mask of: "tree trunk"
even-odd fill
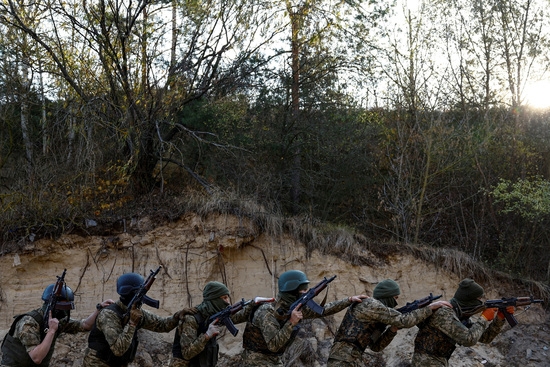
[[[137,195],[147,194],[155,187],[155,179],[153,175],[154,170],[157,164],[157,159],[155,155],[155,126],[152,124],[145,124],[142,126],[148,126],[147,130],[140,136],[139,148],[134,152],[136,161],[135,167],[131,175],[131,188],[133,193]]]
[[[29,108],[28,101],[30,85],[28,67],[27,60],[23,60],[22,65],[22,92],[20,96],[21,100],[21,116],[20,114],[22,136],[25,148],[25,155],[27,162],[27,175],[29,182],[32,182],[33,162],[33,151],[32,142],[29,135]]]
[[[299,121],[300,105],[300,42],[299,38],[301,18],[302,17],[301,10],[294,10],[290,1],[287,1],[287,10],[290,18],[291,26],[291,69],[292,73],[291,96],[291,135],[294,144],[292,165],[291,172],[291,190],[290,194],[291,204],[291,209],[294,215],[298,213],[301,193],[301,145],[298,125]]]

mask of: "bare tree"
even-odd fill
[[[174,118],[185,105],[213,94],[215,90],[226,88],[234,78],[229,76],[239,70],[227,56],[236,56],[248,45],[244,42],[251,31],[261,26],[247,2],[211,1],[205,4],[155,3],[143,0],[128,3],[108,0],[101,0],[93,3],[74,1],[35,2],[36,11],[49,15],[48,21],[35,27],[27,20],[25,7],[12,0],[0,4],[2,23],[27,34],[51,59],[49,72],[71,90],[67,101],[77,111],[87,111],[95,117],[90,121],[98,124],[99,139],[105,139],[114,146],[113,154],[119,155],[136,193],[148,192],[155,183],[154,171],[164,151],[176,152],[182,148],[164,149],[164,145],[185,141],[180,138],[186,135],[207,143],[213,136],[195,132]],[[180,156],[178,163],[190,172],[184,157]],[[177,8],[182,19],[179,24],[174,16]],[[165,15],[171,11],[173,16],[168,21]]]
[[[523,88],[530,75],[534,62],[541,56],[543,51],[540,42],[542,39],[542,28],[544,24],[545,15],[543,9],[547,7],[533,0],[528,0],[523,2],[519,2],[508,0],[497,0],[496,13],[498,16],[500,32],[495,35],[500,40],[500,51],[505,64],[505,68],[512,107],[519,107],[522,103]]]

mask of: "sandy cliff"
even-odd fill
[[[232,292],[232,301],[260,296],[275,297],[278,274],[290,269],[304,270],[313,284],[327,276],[337,275],[328,290],[328,301],[364,293],[370,295],[377,282],[386,278],[393,278],[401,284],[400,304],[434,293],[443,295],[443,299],[451,298],[460,279],[457,275],[407,255],[395,255],[385,262],[366,252],[362,255],[372,258],[372,266],[353,266],[338,257],[307,252],[303,244],[290,237],[270,237],[258,230],[252,222],[230,215],[212,215],[206,218],[190,214],[171,224],[155,228],[145,219],[132,223],[135,227],[152,229],[141,231],[142,235],[121,234],[113,237],[86,237],[66,235],[57,240],[43,240],[28,244],[23,253],[0,256],[0,338],[4,336],[14,315],[40,306],[40,297],[44,287],[53,282],[63,269],[67,269],[66,282],[76,293],[76,308],[72,317],[86,317],[98,301],[109,298],[116,299],[115,280],[121,273],[134,271],[146,275],[159,265],[164,266],[148,295],[160,300],[160,309],[153,311],[161,315],[169,315],[181,308],[201,303],[203,285],[212,279],[224,282]],[[489,346],[479,345],[472,348],[459,347],[453,357],[452,366],[498,366],[503,365],[550,366],[550,344],[548,315],[538,305],[526,312],[518,311],[519,324],[514,330],[506,326],[503,333]],[[332,338],[344,312],[333,317],[309,322],[305,326],[301,341],[295,345],[296,365],[324,366]],[[400,331],[392,344],[382,353],[365,353],[365,358],[380,366],[407,366],[412,353],[412,343],[416,328]],[[134,366],[167,366],[170,354],[170,343],[174,333],[156,334],[144,332],[140,352]],[[55,366],[79,366],[87,335],[61,338],[55,356]],[[241,331],[236,338],[227,333],[221,337],[221,366],[238,365],[243,325],[237,325]],[[501,298],[499,284],[484,284],[489,298]]]

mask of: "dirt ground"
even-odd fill
[[[473,347],[458,347],[450,361],[450,366],[457,367],[472,367],[476,366],[495,367],[546,367],[550,366],[550,321],[546,319],[546,323],[525,325],[521,323],[512,329],[506,326],[502,333],[489,345],[479,344]],[[412,341],[416,332],[416,327],[409,330],[401,330],[392,344],[383,353],[376,353],[367,350],[364,355],[365,366],[392,367],[409,367],[412,354]],[[161,335],[146,331],[140,331],[140,347],[135,361],[129,367],[153,367],[168,366],[171,350],[171,344],[170,335]],[[64,335],[59,338],[51,366],[60,367],[74,367],[81,366],[83,354],[87,344],[87,333],[77,335]],[[295,361],[287,366],[326,366],[323,362],[307,360],[306,356],[311,350],[311,344],[298,341],[292,351],[293,355],[289,358]],[[227,350],[220,354],[219,367],[234,367],[239,366],[239,355]],[[321,354],[327,357],[330,346],[330,341],[325,341],[325,345],[321,347],[322,341],[318,342],[322,350]]]

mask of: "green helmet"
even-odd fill
[[[304,272],[297,270],[292,270],[284,272],[280,276],[278,282],[278,287],[280,292],[290,292],[294,291],[298,289],[300,285],[304,284],[308,284],[311,282],[307,278],[306,274]]]

